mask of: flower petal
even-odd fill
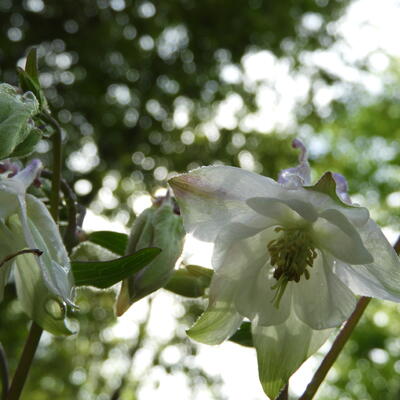
[[[281,324],[288,318],[292,303],[292,285],[288,284],[281,300],[278,309],[274,304],[274,299],[276,295],[276,291],[271,288],[277,281],[272,277],[270,264],[263,259],[259,266],[255,265],[243,271],[240,288],[235,297],[235,305],[240,314],[252,320],[257,319],[259,325],[266,326]]]
[[[54,292],[49,290],[48,286],[44,281],[42,271],[39,265],[38,257],[30,254],[16,256],[15,261],[16,267],[14,271],[15,280],[18,298],[22,306],[23,311],[40,326],[45,330],[56,335],[66,335],[72,333],[66,324],[66,306]],[[16,214],[9,218],[7,222],[12,233],[13,243],[16,252],[27,247],[20,219]],[[46,254],[44,253],[39,258]]]
[[[269,220],[256,213],[246,205],[245,201],[251,197],[278,197],[284,188],[273,180],[238,168],[225,166],[213,166],[196,169],[187,174],[180,175],[170,180],[170,184],[173,189],[182,213],[186,232],[191,234],[198,239],[208,242],[212,242],[218,234],[228,223],[235,222],[243,223],[249,226],[256,227],[268,226]]]
[[[68,304],[74,307],[73,299],[74,295],[73,284],[73,277],[68,256],[60,235],[58,228],[44,204],[38,199],[31,195],[26,195],[26,212],[23,201],[21,204],[20,211],[20,216],[26,242],[30,248],[38,248],[44,252],[37,260],[39,264],[45,283],[55,296],[59,296]]]
[[[312,328],[319,330],[338,326],[349,317],[356,305],[356,299],[352,292],[336,277],[332,270],[333,259],[327,255],[319,253],[310,272],[310,280],[302,279],[297,283],[293,283],[293,299],[294,307],[297,317]]]
[[[372,256],[365,247],[359,233],[343,214],[338,211],[333,209],[329,209],[322,212],[319,219],[314,223],[313,228],[315,233],[314,240],[318,248],[329,251],[335,257],[345,262],[352,264],[359,264],[370,263],[374,260]]]
[[[233,300],[234,294],[237,289],[238,281],[231,281],[214,273],[210,289],[210,295],[208,308],[206,310],[187,333],[191,338],[199,342],[214,345],[219,344],[231,336],[238,328],[242,322],[243,318],[236,310],[233,304]]]
[[[257,353],[259,376],[260,381],[265,392],[271,399],[275,399],[290,377],[300,366],[305,360],[318,350],[319,347],[326,341],[333,330],[332,329],[320,330],[313,330],[307,325],[300,321],[293,312],[283,324],[268,327],[260,326],[257,321],[253,321],[252,326],[253,340]]]
[[[292,143],[292,148],[299,148],[301,152],[299,156],[299,160],[300,164],[296,167],[286,169],[282,170],[279,174],[278,182],[288,187],[295,187],[307,185],[311,184],[311,174],[310,167],[308,161],[308,153],[306,148],[302,142],[298,139],[294,139]]]
[[[271,288],[277,281],[272,277],[267,244],[277,236],[273,228],[263,230],[250,237],[240,240],[240,235],[248,234],[251,230],[230,225],[228,229],[220,234],[216,240],[212,262],[216,275],[228,280],[240,288],[234,295],[234,302],[236,310],[244,317],[251,319],[258,317],[261,324],[266,326],[283,322],[288,316],[291,303],[291,289],[289,284],[277,309],[272,303],[276,292]]]
[[[355,294],[379,298],[393,301],[400,302],[400,263],[399,258],[383,234],[381,230],[374,221],[370,220],[366,226],[359,230],[363,241],[367,249],[374,257],[374,262],[364,265],[351,266],[338,262],[335,268],[335,272],[339,277]]]
[[[284,195],[283,198],[274,198],[256,197],[248,199],[246,203],[254,210],[260,214],[272,219],[274,219],[284,226],[298,222],[301,217],[306,220],[312,222],[318,218],[318,214],[311,204],[297,199],[285,199]]]
[[[274,238],[277,234],[272,230],[268,230],[269,227],[263,228],[252,228],[240,223],[232,223],[227,225],[225,229],[216,237],[212,257],[212,267],[221,274],[226,274],[233,279],[239,279],[244,268],[251,268],[255,259],[261,257],[264,261],[268,259],[268,255],[266,249],[266,244]],[[252,239],[243,244],[243,247],[237,246],[236,243],[248,238]],[[227,268],[219,268],[225,264]],[[224,260],[228,257],[227,261]]]
[[[67,335],[73,333],[67,326],[65,318],[66,314],[66,307],[61,301],[51,295],[42,278],[42,275],[37,262],[31,254],[17,256],[16,260],[15,279],[18,298],[25,313],[40,326],[47,331],[56,335]]]
[[[9,178],[0,177],[0,200],[1,204],[0,211],[0,218],[6,218],[16,212],[19,205],[17,200],[18,196],[24,196],[27,189],[32,183],[37,176],[43,164],[38,160],[33,160],[26,167],[13,177]]]

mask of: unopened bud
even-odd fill
[[[183,246],[183,241],[185,233],[181,217],[175,211],[174,199],[167,197],[160,201],[156,202],[154,206],[144,211],[136,220],[132,228],[130,235],[126,253],[130,254],[141,249],[149,247],[156,247],[162,250],[160,254],[146,267],[129,278],[124,280],[117,300],[116,311],[118,316],[122,315],[132,304],[160,288],[164,287],[169,280],[174,270],[175,265],[182,252]]]
[[[32,119],[39,111],[39,103],[32,92],[28,92],[22,95],[18,93],[17,89],[4,83],[0,85],[0,160],[10,157],[21,157],[30,154],[41,137],[41,133],[35,126]]]

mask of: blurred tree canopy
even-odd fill
[[[340,39],[333,26],[351,2],[346,0],[250,0],[241,2],[180,0],[162,2],[117,0],[0,0],[0,80],[17,85],[16,64],[21,63],[29,46],[38,46],[41,80],[52,110],[65,129],[66,179],[75,184],[81,203],[112,217],[123,214],[122,222],[129,225],[133,219],[132,200],[138,193],[151,192],[164,185],[170,173],[213,163],[243,166],[274,178],[281,169],[295,164],[297,155],[289,148],[292,137],[299,132],[310,146],[311,162],[317,175],[330,168],[348,177],[351,192],[360,203],[369,207],[378,220],[398,231],[400,198],[399,181],[400,149],[398,144],[400,115],[398,61],[392,58],[380,96],[375,96],[347,82],[330,70],[306,62],[307,56],[331,48]],[[81,312],[77,315],[81,328],[79,336],[64,341],[45,336],[27,391],[31,400],[52,397],[59,399],[137,399],[141,376],[130,374],[123,393],[116,393],[125,372],[113,380],[105,378],[105,360],[115,357],[125,357],[125,367],[129,370],[128,358],[139,341],[139,330],[129,339],[110,339],[109,325],[116,322],[112,314],[113,293],[85,291],[80,297]],[[322,399],[376,399],[387,389],[387,399],[397,399],[400,390],[396,376],[399,370],[399,327],[396,321],[397,306],[382,306],[374,302],[320,394]],[[285,96],[272,77],[268,83],[248,80],[245,63],[248,56],[265,51],[288,67],[288,75],[305,74],[311,82],[305,95],[294,106],[289,117],[295,122],[287,128],[274,127],[266,134],[241,122],[260,108],[260,88],[266,87]],[[14,366],[26,334],[27,319],[21,315],[13,296],[13,286],[9,285],[6,299],[0,306],[0,341],[8,346],[7,350]],[[151,362],[169,373],[175,369],[191,374],[190,383],[193,388],[200,383],[210,388],[210,398],[221,399],[217,379],[196,368],[178,361],[174,366],[164,364],[160,355],[168,345],[178,345],[182,354],[193,355],[197,350],[178,332],[168,342],[159,344]],[[316,99],[319,89],[339,87],[344,90],[322,110]],[[228,113],[223,106],[232,97],[238,104],[232,124],[215,123],[219,114]],[[42,140],[35,156],[51,157],[51,144]],[[183,312],[177,316],[189,326],[195,312]],[[359,62],[354,67],[367,72],[369,63]],[[260,61],[259,69],[269,68]],[[186,308],[197,308],[192,302]]]
[[[238,128],[207,130],[206,124],[215,114],[219,104],[232,93],[240,95],[243,104],[238,113],[239,118],[256,109],[257,86],[248,85],[244,80],[242,60],[245,55],[265,50],[288,59],[295,69],[299,64],[300,52],[329,46],[335,40],[328,23],[338,18],[347,2],[318,0],[284,1],[249,0],[234,6],[228,1],[209,1],[175,0],[164,2],[111,0],[53,1],[32,0],[20,1],[0,0],[1,45],[0,50],[0,76],[5,82],[16,83],[15,66],[30,46],[38,46],[41,80],[52,108],[68,133],[66,154],[71,154],[66,165],[72,170],[71,179],[87,178],[94,187],[81,199],[86,205],[94,198],[101,186],[106,171],[115,170],[123,179],[113,193],[123,206],[128,195],[143,182],[151,188],[158,182],[165,182],[168,171],[182,171],[198,165],[206,165],[216,161],[237,165],[243,137],[234,136]],[[282,167],[287,142],[277,137],[260,136],[250,130],[245,140],[247,150],[256,154],[261,163],[260,172],[273,175]],[[306,29],[304,22],[308,18],[315,22],[311,29]],[[42,153],[49,148],[43,145]],[[230,69],[233,78],[226,73]]]

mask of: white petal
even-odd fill
[[[310,279],[306,280],[303,276],[299,282],[293,284],[293,301],[295,310],[297,317],[312,328],[319,330],[338,326],[349,317],[356,305],[356,299],[352,292],[340,281],[332,271],[332,261],[328,256],[319,254],[312,268],[310,268]]]
[[[373,262],[373,257],[365,247],[359,233],[343,214],[336,210],[331,209],[325,211],[320,214],[320,218],[314,223],[313,228],[315,234],[313,239],[316,244],[316,246],[331,253],[334,257],[351,264],[361,264]]]
[[[212,242],[220,231],[229,223],[236,222],[242,223],[256,228],[268,225],[270,221],[256,213],[246,205],[245,201],[251,197],[278,197],[283,189],[281,185],[270,179],[238,168],[223,166],[215,166],[213,167],[205,167],[194,170],[187,174],[180,175],[170,180],[169,182],[177,198],[184,221],[186,232],[203,241]]]
[[[0,218],[6,218],[16,212],[19,206],[18,201],[18,196],[24,196],[27,188],[29,187],[37,176],[43,164],[38,160],[33,160],[26,167],[13,177],[9,178],[0,178],[0,201],[1,205],[0,210]]]
[[[260,326],[255,322],[252,323],[253,340],[257,353],[259,376],[262,385],[265,392],[271,399],[275,399],[292,374],[296,371],[305,360],[318,350],[319,347],[326,341],[333,330],[332,329],[322,330],[313,330],[307,325],[301,322],[292,311],[290,316],[283,324],[267,327]]]
[[[209,304],[207,309],[201,316],[187,333],[191,338],[199,342],[212,345],[219,344],[230,337],[238,328],[242,322],[243,318],[236,310],[233,304],[233,299],[238,283],[214,274],[211,285],[210,290]]]
[[[299,188],[288,190],[285,195],[285,199],[296,199],[311,204],[318,214],[319,214],[326,210],[335,210],[341,213],[356,227],[364,225],[369,220],[369,211],[365,208],[354,205],[351,206],[347,204],[336,201],[328,195],[320,192],[305,188],[299,187]]]
[[[25,219],[23,207],[21,207],[21,221],[23,226],[25,238],[30,248],[39,248],[44,253],[37,259],[42,272],[43,278],[48,287],[55,295],[59,296],[69,305],[74,306],[72,299],[74,298],[72,273],[68,256],[60,235],[58,228],[44,204],[40,200],[33,196],[27,194],[26,199],[27,214],[30,216],[28,220]]]
[[[277,220],[281,225],[286,226],[297,222],[302,219],[312,222],[318,218],[318,214],[311,204],[297,199],[285,199],[286,196],[282,194],[282,199],[275,198],[255,197],[247,200],[247,205],[260,214],[272,219]]]
[[[276,232],[267,228],[258,229],[249,227],[243,224],[236,223],[232,223],[227,225],[225,229],[216,237],[212,258],[212,267],[221,274],[226,274],[232,279],[239,279],[244,268],[251,268],[255,260],[261,258],[265,261],[269,258],[267,251],[267,244],[276,237]],[[226,268],[221,268],[224,264]],[[244,239],[250,239],[245,241]]]
[[[218,236],[213,256],[213,266],[216,271],[215,274],[236,284],[239,288],[234,296],[235,307],[242,316],[252,319],[258,316],[260,323],[266,326],[283,322],[288,316],[291,303],[291,291],[289,283],[283,296],[278,310],[272,303],[276,292],[271,288],[276,282],[272,275],[267,246],[269,242],[275,238],[277,233],[271,228],[262,231],[250,237],[240,240],[231,240],[247,232],[233,229],[225,231]]]
[[[252,320],[257,319],[259,325],[266,326],[281,324],[288,318],[292,303],[292,288],[289,282],[282,297],[278,309],[274,304],[274,299],[277,292],[271,288],[277,281],[272,277],[271,268],[268,262],[266,263],[264,258],[262,265],[258,269],[256,264],[250,269],[243,271],[241,282],[241,288],[237,293],[235,299],[235,305],[240,314]]]
[[[42,279],[42,275],[34,256],[30,254],[26,255],[21,255],[16,258],[15,280],[18,298],[25,313],[40,326],[47,331],[56,335],[67,335],[72,333],[66,325],[65,320],[65,306],[58,300],[51,296],[47,287]]]
[[[14,274],[18,298],[24,312],[40,326],[45,330],[56,335],[61,334],[65,335],[72,333],[66,325],[65,316],[65,306],[59,298],[49,288],[44,282],[42,271],[39,265],[38,257],[31,254],[18,255],[15,259],[16,268]],[[9,218],[7,222],[12,233],[12,238],[16,251],[26,248],[27,244],[24,237],[20,219],[16,214]]]
[[[374,221],[370,220],[366,226],[360,230],[361,237],[366,247],[373,257],[375,262],[365,265],[349,266],[343,263],[337,263],[335,272],[339,277],[355,294],[384,299],[393,301],[400,302],[400,263],[399,258],[383,234],[381,230]]]

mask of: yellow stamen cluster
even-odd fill
[[[299,282],[302,275],[304,275],[306,279],[310,279],[310,274],[306,267],[312,267],[317,254],[309,234],[308,229],[304,228],[296,228],[286,229],[278,226],[274,231],[282,233],[280,237],[270,242],[267,246],[271,257],[271,265],[275,267],[273,275],[277,282],[272,288],[277,290],[273,300],[276,307],[278,307],[287,285],[289,281]]]

